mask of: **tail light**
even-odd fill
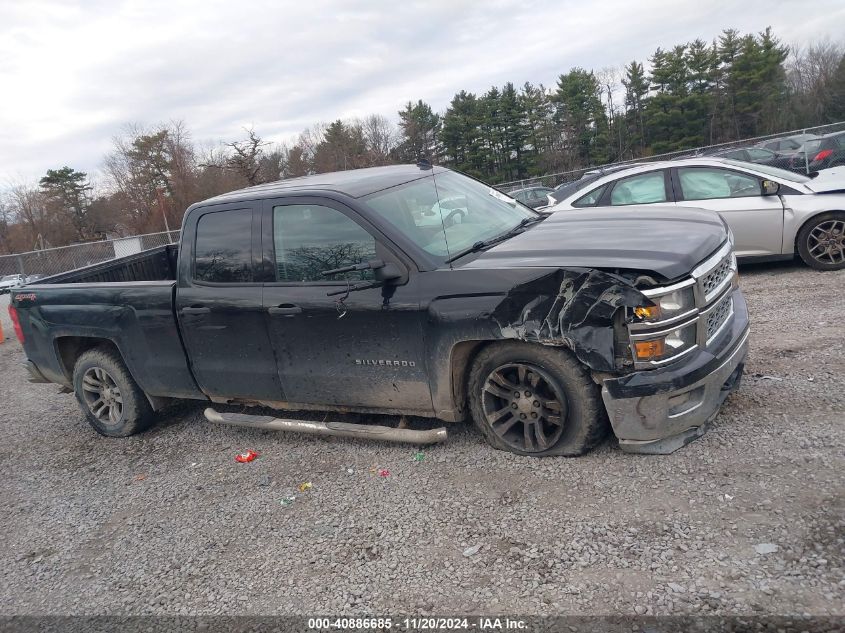
[[[832,155],[833,151],[832,149],[821,150],[814,158],[813,161],[820,161],[825,159]]]
[[[22,345],[24,344],[25,338],[23,331],[21,327],[17,309],[13,305],[9,305],[8,309],[13,325],[14,330],[17,338]]]

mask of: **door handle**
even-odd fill
[[[286,316],[290,317],[301,313],[303,309],[298,306],[290,304],[284,304],[277,306],[268,308],[268,313],[272,315]]]
[[[210,308],[206,307],[195,306],[193,307],[186,307],[181,310],[182,313],[188,315],[193,315],[206,314],[210,313]]]

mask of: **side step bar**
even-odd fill
[[[321,422],[231,413],[221,413],[211,408],[207,408],[204,413],[207,420],[214,423],[279,431],[287,431],[310,434],[357,438],[365,438],[384,441],[420,444],[433,444],[447,440],[447,430],[443,427],[427,430],[415,430],[373,425],[367,425],[338,422]]]

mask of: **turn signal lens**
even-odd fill
[[[694,347],[696,342],[696,324],[692,323],[660,335],[633,341],[634,360],[638,362],[655,362],[669,360]]]
[[[638,318],[646,320],[655,320],[659,318],[660,314],[660,308],[657,306],[638,306],[634,308],[634,313]]]
[[[646,341],[638,341],[634,343],[634,347],[636,355],[636,360],[641,361],[650,361],[648,360],[658,359],[664,355],[665,349],[665,342],[663,338],[659,339]]]

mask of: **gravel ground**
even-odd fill
[[[635,456],[622,453],[611,439],[586,457],[534,460],[492,450],[469,427],[457,426],[447,444],[425,450],[423,461],[415,461],[413,447],[208,426],[199,404],[181,404],[148,433],[125,440],[102,439],[89,428],[71,395],[58,395],[56,385],[28,385],[17,364],[24,358],[15,340],[0,345],[0,420],[4,450],[0,466],[0,531],[0,603],[5,614],[244,614],[437,614],[486,612],[518,614],[790,614],[845,615],[843,456],[845,447],[845,340],[843,330],[845,272],[817,273],[796,264],[743,267],[741,280],[752,312],[752,346],[745,381],[705,436],[671,456]],[[253,464],[236,464],[232,456],[249,447],[262,453]],[[3,299],[0,308],[7,336],[12,336]],[[279,501],[295,493],[295,502],[285,507]],[[296,487],[305,481],[313,486],[301,494]],[[371,470],[388,469],[386,478]]]

